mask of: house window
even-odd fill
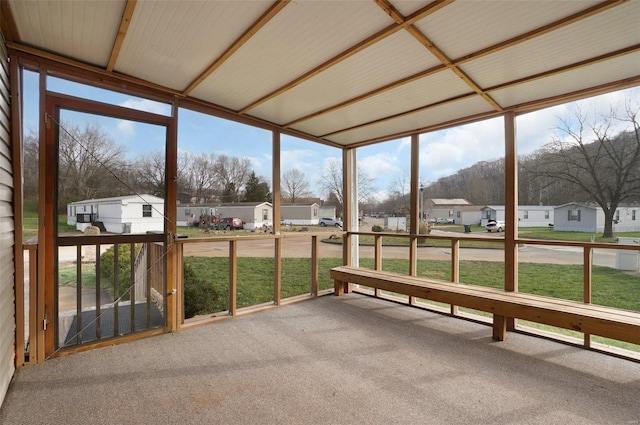
[[[191,210],[189,209],[185,209],[185,216],[190,216],[191,214]]]
[[[142,210],[143,212],[142,216],[145,217],[152,217],[152,206],[148,204],[142,206]]]
[[[577,210],[568,210],[568,221],[581,221],[581,212],[578,208]]]
[[[620,212],[621,211],[617,210],[615,212],[615,219],[616,221],[620,221]]]
[[[313,211],[313,216],[314,218],[318,217],[318,212],[317,208],[314,208]]]
[[[549,219],[550,218],[550,214],[548,210],[545,211],[545,215],[544,217],[545,219]]]
[[[526,209],[524,212],[524,218],[525,220],[529,218],[529,213]]]
[[[636,220],[636,210],[632,210],[631,213],[631,220],[634,221]]]
[[[263,209],[262,211],[263,221],[269,220],[268,219],[268,211],[267,209]]]

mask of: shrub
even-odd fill
[[[131,280],[131,255],[130,244],[122,244],[118,246],[118,280],[119,294],[123,300],[130,300],[130,291],[127,290],[133,283]],[[109,289],[111,294],[115,296],[114,287],[114,246],[112,246],[100,256],[100,281],[103,289]],[[136,245],[135,250],[139,250],[140,245]]]
[[[185,319],[193,317],[197,315],[211,313],[215,311],[216,306],[218,299],[218,294],[212,282],[208,282],[203,279],[198,278],[190,265],[184,265],[184,309]]]
[[[418,233],[422,235],[431,233],[430,232],[430,228],[427,222],[423,221],[422,220],[419,224]],[[421,245],[426,243],[426,238],[418,238],[418,244],[422,244]]]
[[[372,232],[382,232],[383,230],[382,226],[378,225],[373,225],[372,228]]]

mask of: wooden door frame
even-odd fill
[[[39,236],[39,269],[44,273],[39,273],[38,282],[39,287],[44,289],[43,318],[43,326],[38,328],[42,331],[44,339],[44,356],[48,357],[56,353],[57,301],[55,284],[56,282],[57,240],[57,148],[58,126],[61,109],[130,120],[142,123],[164,126],[166,130],[165,155],[165,218],[165,229],[167,252],[167,280],[166,284],[167,294],[172,294],[175,287],[175,267],[171,266],[175,261],[175,246],[172,239],[176,232],[176,219],[177,129],[177,107],[172,107],[172,116],[164,116],[48,91],[44,95],[44,135],[40,148],[40,180]],[[166,323],[165,331],[174,330],[175,318],[175,302],[168,300]]]

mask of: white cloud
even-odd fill
[[[131,121],[125,120],[118,120],[117,127],[117,129],[119,133],[124,139],[128,139],[133,137],[136,133],[135,128],[135,123]]]
[[[146,99],[128,99],[119,105],[125,107],[132,109],[153,113],[166,116],[170,114],[170,109],[169,105],[164,104],[154,101]]]

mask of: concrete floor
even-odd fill
[[[529,336],[510,334],[505,342],[492,342],[490,327],[355,294],[342,297],[329,296],[210,325],[59,358],[17,372],[0,412],[0,424],[389,424],[640,424],[640,364]]]

